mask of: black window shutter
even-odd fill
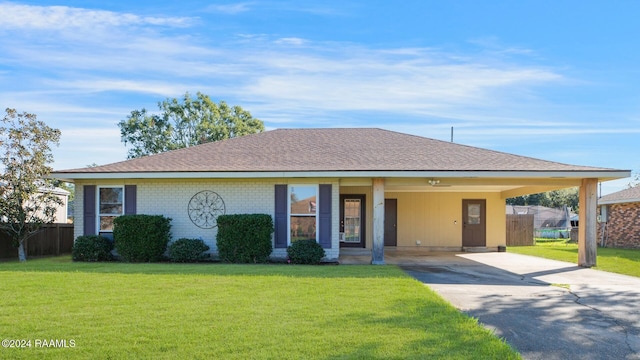
[[[131,215],[136,214],[137,206],[137,185],[125,185],[125,215]]]
[[[274,236],[274,248],[287,248],[287,218],[288,214],[287,207],[287,185],[275,185],[275,213]]]
[[[332,210],[332,184],[321,184],[319,188],[319,244],[324,248],[332,248],[332,238],[331,234],[332,224],[332,218],[331,214]]]
[[[83,235],[96,235],[96,185],[83,185]]]

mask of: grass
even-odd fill
[[[73,263],[68,256],[0,264],[0,297],[3,301],[0,316],[0,338],[32,340],[32,347],[19,349],[0,348],[0,358],[84,358],[107,359],[134,358],[249,359],[400,359],[449,358],[453,359],[520,358],[514,350],[472,319],[458,311],[432,291],[394,266],[313,266],[267,265]],[[74,348],[44,348],[35,346],[35,339],[74,340]]]
[[[597,248],[597,265],[595,269],[622,274],[633,276],[640,277],[640,250],[607,248]],[[527,246],[509,247],[508,251],[514,253],[536,256],[551,259],[569,262],[577,264],[578,256],[578,245],[574,243],[568,243],[563,240],[554,241],[536,242],[536,246]]]

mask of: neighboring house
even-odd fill
[[[70,192],[61,188],[56,187],[51,190],[45,190],[44,188],[40,188],[38,192],[43,193],[44,191],[48,191],[57,196],[61,200],[61,204],[55,205],[56,209],[53,223],[68,223],[68,215],[67,217],[68,209],[68,200]],[[42,213],[39,214],[42,216]]]
[[[61,205],[56,206],[56,211],[55,216],[54,223],[68,223],[68,209],[69,203],[68,199],[69,199],[70,192],[61,188],[54,188],[51,193],[55,194],[61,201]]]
[[[608,247],[631,248],[640,248],[640,185],[621,191],[603,196],[598,201],[598,220],[599,220],[597,232],[600,244]]]
[[[577,214],[571,213],[568,207],[558,208],[552,208],[536,205],[506,205],[506,214],[512,214],[519,215],[530,214],[534,215],[534,228],[535,232],[534,237],[549,238],[569,238],[572,226],[571,222],[572,218],[577,217]]]
[[[191,147],[102,166],[56,171],[54,177],[76,182],[75,236],[86,234],[111,234],[114,217],[124,214],[161,214],[172,218],[172,237],[202,238],[215,251],[216,241],[215,217],[220,214],[263,213],[273,216],[275,227],[273,238],[273,257],[284,257],[291,241],[303,238],[314,238],[324,247],[327,259],[337,259],[342,248],[353,247],[371,250],[373,264],[384,264],[384,248],[460,251],[469,248],[494,250],[505,245],[505,198],[580,185],[584,208],[595,207],[596,182],[628,177],[630,171],[563,164],[368,127],[341,129],[280,129]],[[588,218],[580,224],[595,232],[595,219]],[[595,238],[586,240],[595,250]]]

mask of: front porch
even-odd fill
[[[464,253],[496,252],[494,249],[486,248],[475,248],[439,249],[417,248],[414,249],[391,247],[384,247],[384,264],[401,265],[423,264],[430,262]],[[372,254],[372,249],[367,249],[341,248],[338,263],[342,265],[366,265],[371,264]]]

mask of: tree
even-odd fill
[[[527,205],[527,195],[521,195],[523,196],[519,196],[511,198],[506,199],[506,204],[509,205],[513,205],[522,206]]]
[[[509,205],[537,205],[554,208],[559,208],[565,206],[570,207],[573,211],[578,212],[579,208],[579,189],[576,187],[551,191],[550,192],[525,195],[507,199],[506,202]]]
[[[546,196],[548,200],[546,207],[559,208],[565,206],[570,207],[573,211],[577,213],[579,209],[579,189],[580,188],[576,187],[571,188],[556,190],[546,193]]]
[[[53,193],[53,180],[48,177],[52,170],[48,164],[54,161],[51,149],[52,144],[58,145],[61,134],[59,130],[48,127],[45,123],[36,119],[36,115],[27,113],[17,113],[15,109],[7,108],[0,129],[0,145],[1,153],[0,161],[3,168],[0,177],[0,230],[7,234],[12,240],[14,246],[18,247],[18,253],[20,261],[26,261],[26,253],[24,247],[24,241],[38,232],[43,224],[54,222],[56,207],[61,204],[61,200]]]
[[[149,114],[146,109],[134,110],[126,119],[119,122],[122,142],[131,146],[128,152],[128,158],[135,158],[205,143],[265,131],[263,122],[252,117],[250,113],[239,106],[229,106],[222,100],[218,105],[207,96],[199,92],[193,99],[187,91],[181,100],[174,98],[157,103],[161,114]]]

